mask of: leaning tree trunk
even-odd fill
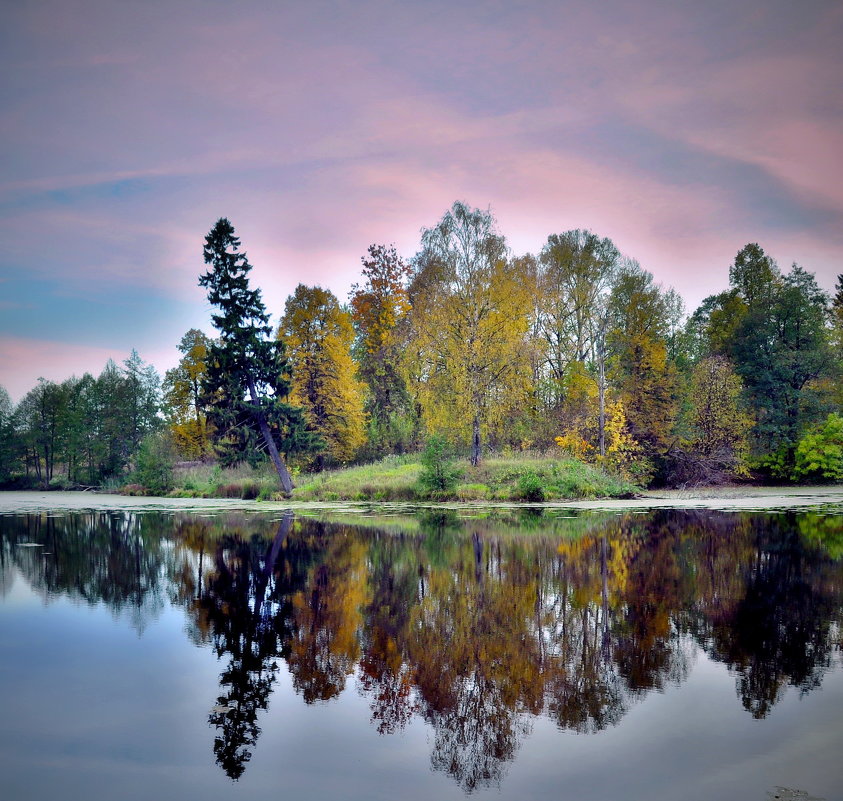
[[[294,487],[290,474],[279,452],[266,419],[263,413],[260,409],[257,393],[253,380],[249,377],[249,386],[250,396],[253,403],[258,409],[256,416],[258,424],[271,458],[279,477],[282,488],[286,494],[290,495]]]

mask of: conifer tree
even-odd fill
[[[282,342],[274,339],[260,290],[250,288],[248,276],[251,267],[229,220],[220,218],[205,239],[204,260],[211,268],[199,278],[199,285],[208,289],[208,301],[220,310],[212,319],[220,338],[209,345],[203,385],[209,420],[216,431],[218,448],[224,461],[231,463],[246,460],[254,462],[257,453],[266,449],[278,473],[282,488],[287,494],[293,490],[293,483],[282,454],[309,448],[311,437],[305,428],[302,411],[286,402],[290,387],[291,373]]]

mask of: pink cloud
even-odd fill
[[[24,395],[37,384],[38,379],[42,377],[51,381],[60,382],[74,375],[79,377],[87,371],[95,376],[99,375],[109,358],[113,359],[118,365],[130,355],[129,351],[109,348],[74,344],[60,341],[49,341],[6,336],[0,336],[0,381],[16,404]],[[175,365],[178,355],[174,344],[173,348],[140,354],[144,360],[155,365],[162,375],[165,369]]]

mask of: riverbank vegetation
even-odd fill
[[[626,493],[631,486],[693,486],[740,480],[840,481],[843,477],[843,274],[832,298],[819,287],[813,274],[797,265],[784,272],[756,242],[741,248],[729,269],[729,286],[688,315],[681,298],[608,240],[584,229],[552,234],[538,254],[513,255],[490,212],[455,203],[437,224],[423,230],[419,252],[407,261],[392,247],[373,244],[363,258],[361,278],[344,305],[329,289],[299,284],[282,309],[268,310],[247,277],[251,268],[229,221],[220,220],[205,239],[206,272],[200,279],[215,310],[215,335],[189,330],[179,343],[180,363],[161,377],[134,352],[121,367],[109,361],[101,375],[40,382],[16,405],[0,390],[0,486],[134,486],[136,491],[269,496],[296,483],[295,497],[521,499],[588,497]],[[230,469],[262,476],[231,479]],[[271,457],[276,477],[261,471]],[[454,455],[452,474],[440,472]],[[272,311],[281,322],[269,326]]]
[[[442,485],[425,479],[432,471],[419,454],[387,457],[372,463],[294,475],[296,486],[290,497],[294,500],[349,501],[513,501],[538,502],[562,499],[584,499],[630,497],[637,489],[631,483],[574,459],[558,455],[554,458],[533,454],[489,457],[475,468],[467,458],[449,462],[450,480]],[[280,498],[277,478],[270,466],[221,468],[217,465],[193,464],[175,467],[168,488],[158,492],[176,497],[220,497],[269,500]],[[130,484],[120,489],[129,493],[145,494],[150,490],[147,484]]]

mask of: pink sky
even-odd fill
[[[192,325],[211,331],[207,304],[197,284],[203,236],[220,215],[231,218],[255,267],[253,276],[276,320],[296,283],[321,283],[344,299],[369,243],[394,243],[406,258],[416,252],[420,228],[433,225],[456,198],[493,211],[514,253],[537,252],[549,234],[583,226],[607,237],[684,297],[690,311],[706,295],[725,289],[730,261],[745,243],[756,240],[785,267],[797,260],[829,290],[843,267],[843,96],[841,92],[843,12],[837,3],[727,2],[564,3],[546,2],[342,2],[229,4],[210,0],[135,3],[60,0],[13,5],[6,12],[0,42],[0,128],[6,157],[0,165],[0,381],[17,400],[42,376],[56,380],[87,370],[98,373],[109,354],[122,360],[133,346],[162,372],[176,361],[179,336]]]

